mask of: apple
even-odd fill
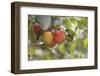
[[[54,41],[57,43],[61,43],[65,41],[65,33],[62,31],[56,31],[54,35]]]
[[[49,44],[51,44],[53,40],[53,33],[49,31],[45,31],[47,32],[44,32],[42,38],[43,36],[43,39],[44,43]]]
[[[33,27],[33,29],[35,33],[36,34],[40,32],[41,30],[40,26],[37,22]]]
[[[38,41],[41,33],[41,29],[40,24],[36,23],[33,27],[33,30],[36,36],[36,38]]]
[[[46,45],[49,47],[54,47],[56,44],[57,43],[53,41],[52,43]]]

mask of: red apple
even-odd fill
[[[36,38],[38,41],[41,33],[41,31],[40,24],[36,23],[33,27],[33,30],[36,36]]]
[[[57,43],[61,43],[65,41],[65,35],[63,31],[56,31],[54,35],[54,41]]]
[[[40,26],[37,22],[33,27],[33,29],[35,33],[36,34],[40,32],[41,30]]]

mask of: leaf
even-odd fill
[[[44,60],[49,60],[54,59],[53,56],[52,52],[51,51],[47,51],[47,54],[46,54],[40,58]]]
[[[71,27],[71,21],[69,19],[65,18],[63,22],[65,27],[68,28],[66,27]]]
[[[32,27],[33,25],[32,21],[29,21],[28,26],[28,31],[31,32],[32,31]]]
[[[71,36],[67,36],[66,39],[68,41],[72,41],[73,39],[73,37]]]
[[[68,41],[72,41],[74,36],[76,35],[76,32],[75,32],[69,28],[66,28],[66,30],[68,33],[67,39]]]
[[[88,23],[88,18],[86,17],[82,17],[84,18],[81,18],[78,24],[80,28],[81,27],[82,28],[87,27]]]
[[[73,43],[72,44],[70,48],[71,59],[72,58],[74,58],[74,51],[76,47],[76,43],[75,42]]]
[[[72,23],[76,25],[78,24],[78,19],[77,21],[76,17],[70,17],[69,19],[71,22]]]
[[[88,38],[85,38],[84,41],[84,47],[87,48],[88,46]]]
[[[32,22],[32,23],[36,23],[36,16],[34,15],[28,15],[28,20]]]
[[[29,21],[28,26],[28,36],[29,40],[31,40],[33,42],[37,41],[36,40],[36,36],[34,32],[33,27],[34,23],[33,25],[32,21]]]
[[[58,16],[51,16],[52,19],[58,19],[60,17]]]
[[[65,44],[63,43],[64,44],[60,44],[58,47],[59,50],[61,54],[65,54],[66,52]]]
[[[74,31],[69,28],[66,28],[69,34],[71,34],[73,37],[76,33]]]
[[[35,52],[36,48],[34,47],[30,47],[28,50],[28,55],[32,58],[33,55],[35,55]]]
[[[54,25],[53,24],[52,29],[57,30],[60,28],[60,25]]]
[[[85,56],[83,52],[80,52],[79,58],[84,58]]]

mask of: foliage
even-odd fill
[[[48,47],[45,43],[44,45],[42,37],[44,35],[42,34],[39,35],[39,40],[36,39],[36,35],[37,36],[34,32],[33,27],[37,21],[37,16],[31,15],[29,15],[28,18],[28,41],[30,41],[28,48],[28,59],[31,60],[46,60],[63,59],[71,59],[75,58],[73,59],[87,58],[88,52],[88,18],[86,17],[66,16],[68,17],[64,16],[50,16],[51,18],[51,27],[50,27],[46,30],[41,30],[41,33],[45,33],[43,32],[48,31],[56,30],[60,29],[61,25],[62,26],[66,29],[63,29],[64,32],[66,36],[66,40],[63,43],[54,45],[53,47]],[[45,19],[45,25],[47,21]]]

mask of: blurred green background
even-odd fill
[[[68,16],[49,16],[51,19],[51,21],[49,21],[51,26],[49,27],[55,29],[56,29],[60,27],[60,26],[64,26],[65,27],[64,31],[66,34],[66,42],[59,44],[55,47],[49,48],[51,47],[47,47],[43,44],[38,44],[37,42],[36,36],[33,29],[34,24],[38,22],[38,20],[43,20],[44,24],[48,23],[48,19],[39,19],[38,15],[28,15],[28,60],[48,60],[63,59],[76,59],[87,58],[88,56],[88,17],[84,17]],[[38,41],[38,42],[42,42],[41,37],[43,35],[41,35]],[[47,30],[45,30],[40,31],[43,32]]]

